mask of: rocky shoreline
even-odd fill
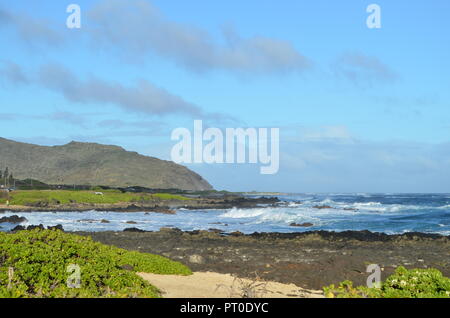
[[[153,202],[137,203],[139,202],[126,202],[114,204],[93,204],[81,203],[61,204],[41,206],[26,206],[0,205],[0,213],[5,212],[84,212],[93,210],[98,211],[123,212],[150,212],[170,214],[175,214],[177,209],[201,210],[214,209],[249,208],[254,208],[263,205],[274,205],[280,202],[278,198],[274,197],[270,197],[250,198],[238,196],[225,196],[220,198],[194,198],[187,200],[161,200]]]
[[[390,235],[365,231],[349,231],[337,233],[333,232],[317,231],[298,233],[256,233],[247,235],[237,232],[229,234],[224,234],[213,231],[198,231],[184,232],[178,229],[164,228],[156,232],[146,232],[131,228],[121,232],[75,232],[78,234],[90,236],[97,241],[131,250],[158,254],[186,264],[195,271],[209,271],[233,274],[243,278],[259,278],[284,283],[293,283],[304,288],[319,289],[326,285],[335,284],[347,279],[359,284],[365,284],[367,278],[366,267],[370,264],[377,264],[381,267],[383,280],[399,266],[410,268],[423,268],[432,267],[441,270],[446,276],[450,276],[450,236],[418,233],[409,233],[401,235]]]

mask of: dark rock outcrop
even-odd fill
[[[125,232],[140,232],[142,233],[147,231],[145,231],[134,227],[132,228],[126,228],[122,231]]]
[[[328,205],[315,205],[317,206],[313,206],[313,208],[320,209],[332,209],[332,207]]]
[[[43,230],[46,228],[41,224],[37,225],[31,225],[27,227],[20,225],[17,226],[12,229],[11,232],[14,232],[26,230],[32,230],[39,229]],[[64,231],[63,225],[59,224],[55,226],[48,226],[47,229],[50,230],[57,230]]]
[[[295,227],[310,227],[314,226],[314,224],[307,222],[303,223],[291,223],[290,226]]]
[[[9,217],[4,217],[0,218],[0,223],[5,223],[18,224],[26,221],[28,220],[24,217],[20,217],[16,215],[13,215]]]

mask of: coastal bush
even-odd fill
[[[188,198],[182,196],[163,193],[154,194],[140,193],[123,193],[118,190],[111,189],[99,191],[103,194],[99,195],[92,191],[49,190],[33,190],[15,191],[10,194],[10,205],[38,206],[43,207],[53,205],[76,203],[97,204],[111,204],[127,202],[148,202],[158,200],[188,200]],[[6,203],[6,199],[0,197],[0,204]]]
[[[450,298],[450,278],[444,277],[438,269],[414,269],[408,270],[403,267],[398,267],[393,275],[389,276],[384,282],[382,282],[380,288],[370,288],[362,286],[354,287],[352,281],[347,281],[341,282],[336,288],[333,284],[324,288],[324,292],[327,297],[332,298],[336,297],[339,298]]]
[[[73,234],[68,234],[58,230],[36,230],[22,231],[10,234],[0,233],[0,297],[49,297],[53,298],[68,297],[159,297],[158,290],[138,276],[135,272],[144,272],[164,274],[190,275],[191,271],[184,265],[156,255],[128,251],[112,246],[108,246],[94,241],[90,238]],[[81,277],[80,288],[70,288],[67,283],[71,273],[67,271],[71,263],[79,266]]]

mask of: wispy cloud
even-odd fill
[[[52,113],[47,116],[45,116],[45,119],[49,119],[53,121],[59,121],[76,126],[85,127],[86,127],[88,119],[90,116],[86,114],[78,114],[70,112],[64,111],[58,111],[53,113]]]
[[[57,64],[49,64],[41,67],[38,73],[38,80],[40,84],[49,89],[53,90],[62,94],[70,101],[82,103],[107,103],[116,105],[126,110],[144,113],[162,115],[170,113],[183,113],[195,116],[199,116],[203,113],[200,108],[165,90],[156,86],[145,80],[138,81],[136,85],[132,87],[127,87],[117,82],[103,80],[90,75],[88,79],[80,79],[68,69],[61,65]]]
[[[300,140],[304,142],[330,141],[339,142],[353,142],[354,138],[346,126],[340,125],[334,126],[322,126],[314,128],[306,127],[302,127],[298,128],[297,140]]]
[[[376,83],[392,82],[398,79],[398,75],[386,64],[376,57],[365,55],[361,53],[345,53],[338,57],[332,65],[332,69],[336,75],[347,79],[359,86],[371,86]]]
[[[107,119],[97,123],[98,127],[109,129],[108,134],[110,136],[122,136],[120,137],[133,136],[135,137],[140,136],[166,136],[170,134],[171,130],[168,124],[164,122],[152,120],[133,120],[129,121],[118,119]]]
[[[42,44],[54,46],[58,46],[63,44],[65,40],[60,30],[59,31],[53,26],[51,22],[43,19],[39,19],[27,14],[21,13],[20,14],[0,8],[0,29],[9,27],[12,28],[27,45],[40,45]]]
[[[8,121],[15,120],[20,118],[20,116],[19,114],[9,113],[0,113],[0,121]]]
[[[159,10],[148,1],[136,0],[129,1],[119,0],[100,1],[88,14],[89,24],[96,27],[90,29],[95,43],[101,43],[115,48],[132,57],[135,62],[137,56],[142,59],[150,54],[154,53],[172,60],[176,63],[194,71],[206,71],[217,69],[243,73],[271,73],[302,72],[308,69],[312,64],[310,60],[297,51],[291,43],[287,41],[260,36],[248,38],[243,38],[233,31],[229,30],[223,33],[223,44],[216,43],[208,31],[191,25],[183,24],[167,19]]]
[[[129,63],[143,62],[154,54],[170,60],[186,69],[196,72],[203,72],[217,69],[246,74],[267,74],[295,72],[302,72],[309,69],[312,65],[312,61],[300,53],[289,41],[261,36],[242,38],[235,30],[228,29],[224,32],[221,40],[217,42],[208,31],[198,27],[169,20],[151,2],[140,0],[103,0],[96,4],[83,15],[83,35],[87,36],[95,46],[101,45],[109,49],[113,47],[115,51],[119,52]],[[65,29],[53,27],[52,22],[21,13],[16,13],[0,8],[0,28],[11,27],[27,45],[42,44],[54,47],[64,44],[68,37],[64,36]]]
[[[10,121],[21,120],[40,120],[38,121],[50,120],[56,122],[61,122],[65,124],[68,124],[85,128],[88,126],[89,122],[94,116],[98,115],[98,113],[76,113],[65,111],[58,111],[50,113],[42,114],[37,115],[37,114],[0,113],[0,120],[6,120]]]
[[[38,71],[27,76],[20,66],[11,62],[5,62],[0,69],[0,77],[9,82],[24,84],[32,84],[43,87],[63,95],[68,101],[83,103],[111,104],[128,111],[144,114],[156,115],[181,114],[196,118],[220,122],[234,120],[232,116],[219,113],[210,113],[206,112],[198,106],[188,102],[182,98],[154,85],[146,80],[138,80],[134,86],[126,86],[118,82],[104,80],[91,75],[86,78],[81,78],[62,65],[58,64],[48,64],[41,66]],[[75,117],[70,113],[64,112],[54,114],[55,119],[63,119],[75,123],[81,123],[81,117]]]
[[[23,84],[28,83],[28,79],[25,73],[24,73],[19,65],[10,61],[3,61],[2,66],[0,69],[0,78],[4,79],[8,82],[14,84]]]

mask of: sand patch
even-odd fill
[[[324,298],[322,291],[309,290],[301,288],[293,284],[285,284],[274,282],[237,278],[229,274],[223,274],[211,272],[196,272],[189,276],[167,275],[160,275],[145,273],[139,273],[137,274],[156,287],[161,291],[164,298],[240,298],[244,297],[257,298]]]

